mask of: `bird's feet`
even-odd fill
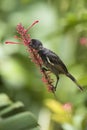
[[[44,67],[40,68],[43,70],[41,71],[48,71],[48,69]]]

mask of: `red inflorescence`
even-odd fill
[[[67,111],[71,112],[72,110],[72,104],[70,103],[65,103],[63,106],[63,108]]]
[[[23,43],[25,47],[26,45],[27,47],[27,49],[30,54],[30,57],[34,63],[38,66],[39,66],[42,76],[42,81],[45,82],[46,86],[47,84],[48,90],[49,90],[53,92],[55,91],[54,88],[53,83],[53,79],[51,79],[50,74],[46,71],[45,71],[42,69],[43,63],[42,59],[41,59],[36,50],[32,49],[29,45],[31,41],[30,34],[28,34],[28,32],[30,29],[32,27],[37,23],[40,21],[35,21],[32,25],[27,28],[29,29],[25,29],[22,24],[18,24],[16,29],[17,29],[18,34],[20,34],[20,36],[15,36],[15,38],[19,39],[21,42],[18,43]],[[14,42],[6,41],[6,44],[19,44],[15,42]]]
[[[84,46],[87,46],[87,38],[86,37],[82,37],[81,39],[80,37],[80,44]]]

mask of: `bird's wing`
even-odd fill
[[[59,66],[60,68],[66,72],[68,72],[68,71],[65,65],[59,57],[53,52],[49,50],[49,51],[46,56],[47,59],[49,63],[55,67]]]

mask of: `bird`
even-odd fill
[[[42,68],[43,70],[52,72],[56,77],[57,80],[56,81],[55,88],[54,86],[56,92],[57,84],[58,86],[59,76],[61,74],[63,74],[72,80],[82,92],[83,90],[82,86],[79,85],[77,81],[72,74],[70,74],[66,66],[60,58],[56,53],[44,47],[43,46],[42,42],[37,39],[31,39],[31,41],[29,45],[29,46],[35,50],[36,50],[43,62],[44,66]]]

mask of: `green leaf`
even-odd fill
[[[38,127],[38,124],[35,118],[32,113],[28,112],[24,112],[22,113],[21,113],[11,117],[3,119],[0,120],[0,130],[16,130],[14,129],[19,130],[23,130],[36,127],[37,125]]]
[[[6,94],[2,93],[1,95],[0,93],[0,107],[4,107],[9,105],[13,103],[12,102],[8,96]]]
[[[6,117],[15,113],[17,114],[19,111],[19,109],[21,113],[21,108],[25,107],[24,106],[22,102],[17,102],[15,103],[14,103],[6,108],[4,110],[0,111],[0,116],[5,116],[3,117],[7,116]]]

